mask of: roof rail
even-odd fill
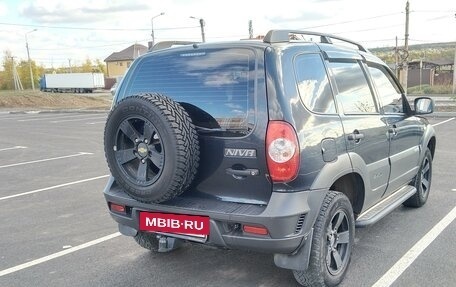
[[[184,45],[197,44],[201,42],[187,41],[161,41],[163,42],[159,42],[152,47],[149,51],[155,51],[164,49],[169,48],[175,45]]]
[[[320,42],[322,43],[333,44],[331,39],[335,39],[355,45],[359,50],[365,52],[369,51],[360,44],[351,40],[341,37],[329,34],[322,33],[318,32],[309,31],[289,30],[270,30],[266,35],[263,40],[263,42],[273,44],[271,43],[290,42],[290,34],[310,35],[315,36],[320,36]]]

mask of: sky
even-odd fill
[[[72,65],[80,65],[86,58],[103,60],[112,53],[120,51],[135,43],[146,45],[151,39],[151,19],[153,18],[154,33],[156,42],[168,40],[187,40],[198,41],[202,38],[198,19],[205,19],[206,42],[233,40],[249,37],[248,22],[252,19],[254,36],[266,34],[269,29],[302,29],[334,34],[359,42],[369,48],[389,46],[394,46],[396,35],[399,39],[399,45],[404,45],[406,0],[285,0],[275,1],[253,0],[232,0],[228,1],[206,0],[76,0],[0,0],[0,51],[10,50],[20,61],[28,59],[25,44],[27,35],[31,59],[46,67],[68,67],[70,61]],[[410,44],[456,41],[456,0],[410,0]]]

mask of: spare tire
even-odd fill
[[[186,111],[180,104],[165,96],[157,93],[130,96],[122,100],[113,108],[108,117],[105,128],[104,137],[104,149],[109,168],[116,181],[132,198],[145,202],[163,202],[179,195],[189,187],[195,177],[199,161],[199,144],[197,134],[191,119]]]

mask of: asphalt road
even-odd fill
[[[108,214],[102,191],[107,179],[108,171],[104,156],[102,142],[105,114],[12,114],[1,113],[0,118],[0,246],[0,286],[266,286],[297,286],[290,271],[276,268],[271,255],[231,250],[223,250],[188,244],[183,248],[169,254],[153,254],[139,247],[131,238],[118,235],[116,225]],[[352,261],[346,277],[341,286],[371,286],[384,276],[390,278],[388,270],[398,262],[403,263],[403,256],[456,206],[456,183],[454,176],[456,129],[456,119],[445,122],[446,118],[431,118],[431,122],[440,125],[435,126],[438,138],[437,152],[435,157],[432,190],[427,204],[420,209],[398,208],[375,225],[362,229],[357,229]],[[453,220],[431,243],[422,247],[423,251],[399,276],[391,286],[456,286],[456,250],[455,246],[456,224]]]

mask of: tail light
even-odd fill
[[[296,133],[292,126],[289,123],[281,121],[270,121],[268,127],[266,137],[267,163],[270,176],[273,182],[287,182],[293,180],[297,175],[299,168],[299,159],[300,151]]]

